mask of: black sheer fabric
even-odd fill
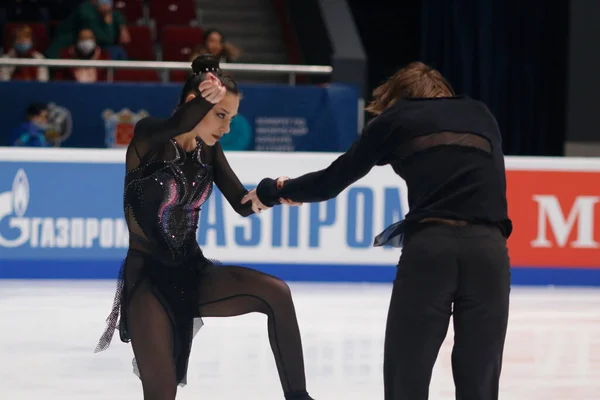
[[[131,341],[134,353],[134,371],[142,380],[145,399],[174,399],[177,385],[186,385],[187,366],[193,338],[202,324],[201,317],[226,317],[258,312],[267,314],[269,335],[284,392],[299,399],[307,399],[301,341],[291,294],[286,284],[277,278],[246,268],[220,265],[204,256],[196,241],[196,231],[201,206],[210,196],[214,182],[233,208],[243,217],[252,214],[251,204],[240,204],[247,191],[229,166],[220,144],[208,148],[197,138],[197,148],[187,153],[173,138],[193,129],[211,109],[212,105],[201,98],[196,98],[178,109],[168,120],[146,118],[137,124],[133,139],[127,151],[124,197],[124,210],[130,236],[130,247],[120,273],[113,308],[107,320],[107,328],[96,348],[97,352],[107,349],[117,326],[123,343]]]
[[[420,135],[406,142],[397,152],[401,159],[428,149],[433,149],[442,146],[462,146],[467,148],[478,149],[482,150],[488,153],[492,153],[492,146],[489,140],[477,134],[456,132],[443,131]]]
[[[384,391],[386,400],[427,400],[432,368],[447,330],[450,316],[454,312],[455,342],[452,359],[457,399],[497,400],[499,379],[506,328],[510,287],[510,264],[505,240],[511,234],[512,224],[507,214],[505,172],[501,138],[495,119],[484,104],[459,95],[450,98],[400,99],[370,123],[352,146],[326,168],[284,182],[283,187],[278,188],[274,179],[263,179],[257,188],[257,195],[265,205],[277,204],[280,198],[303,202],[319,202],[335,197],[348,186],[363,177],[375,166],[389,165],[406,182],[410,210],[403,220],[391,225],[375,238],[374,246],[389,245],[403,247],[390,303],[384,349]]]
[[[410,211],[403,220],[389,227],[375,238],[374,246],[390,245],[401,248],[405,225],[426,218],[440,218],[464,220],[469,222],[497,224],[507,238],[512,230],[512,224],[507,215],[506,188],[501,135],[494,117],[484,104],[465,96],[442,98],[401,99],[370,123],[353,145],[327,168],[286,181],[282,189],[277,189],[274,179],[264,179],[257,187],[257,195],[266,206],[278,205],[280,197],[300,202],[319,202],[333,198],[350,185],[363,177],[375,166],[390,165],[396,173],[406,181]]]

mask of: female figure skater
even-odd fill
[[[374,246],[391,245],[403,248],[392,293],[387,323],[384,354],[385,400],[427,400],[432,370],[452,314],[455,332],[452,362],[457,400],[490,400],[498,398],[498,388],[508,315],[510,283],[510,268],[506,241],[513,227],[507,215],[504,160],[501,148],[501,135],[495,119],[485,105],[466,96],[456,96],[452,88],[439,72],[421,63],[411,63],[374,91],[374,98],[367,110],[378,116],[369,124],[356,142],[326,169],[295,178],[263,179],[255,192],[247,194],[243,201],[258,200],[272,207],[282,198],[299,202],[320,202],[336,197],[342,190],[368,173],[373,166],[389,165],[407,182],[410,210],[403,221],[393,225],[376,237]]]
[[[165,120],[147,117],[137,123],[132,141],[127,149],[124,197],[124,209],[130,236],[130,245],[121,273],[112,311],[107,320],[108,326],[95,351],[102,351],[109,346],[120,314],[119,328],[121,341],[131,342],[143,387],[144,399],[175,399],[178,384],[184,386],[192,339],[200,317],[228,317],[257,312],[267,314],[269,337],[286,399],[311,400],[306,391],[302,344],[290,290],[283,281],[254,270],[233,266],[217,266],[204,256],[195,238],[200,208],[210,195],[214,182],[234,209],[243,217],[267,208],[256,200],[243,205],[240,200],[248,193],[230,167],[218,141],[229,129],[230,121],[237,113],[241,95],[233,79],[220,71],[218,61],[210,55],[203,55],[193,60],[193,74],[184,85],[178,107],[171,117]]]

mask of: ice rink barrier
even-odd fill
[[[0,278],[41,279],[114,279],[126,252],[128,238],[122,208],[124,165],[124,149],[44,149],[0,148]],[[348,188],[335,199],[319,204],[305,204],[300,207],[276,207],[258,216],[243,218],[235,214],[217,189],[202,209],[197,238],[207,256],[224,262],[253,267],[289,280],[318,281],[391,282],[401,250],[392,248],[372,248],[373,237],[387,225],[403,217],[408,210],[405,183],[388,167],[375,167],[368,175]],[[600,159],[507,157],[509,213],[516,227],[509,241],[514,284],[539,285],[600,285]],[[255,186],[263,177],[285,175],[293,177],[328,165],[338,155],[329,153],[289,153],[229,152],[227,156],[234,170],[248,188]]]

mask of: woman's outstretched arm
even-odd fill
[[[214,147],[214,161],[213,165],[214,175],[214,182],[225,197],[233,209],[239,214],[245,217],[254,213],[253,207],[260,209],[268,208],[259,203],[257,198],[252,201],[242,203],[242,200],[249,192],[243,185],[229,164],[223,151],[221,144],[217,142]]]

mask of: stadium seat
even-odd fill
[[[157,59],[154,54],[153,47],[152,34],[149,28],[146,26],[128,25],[127,28],[131,36],[131,42],[124,46],[130,60],[134,60],[149,61]]]
[[[6,24],[4,28],[3,43],[5,52],[9,50],[12,46],[14,38],[14,31],[17,27],[25,24],[31,27],[33,34],[35,42],[35,46],[36,50],[42,53],[45,51],[49,44],[49,39],[46,26],[45,24],[37,22],[11,22]]]
[[[82,2],[82,0],[38,0],[38,3],[42,6],[48,9],[49,15],[49,20],[58,20],[60,21],[67,18]]]
[[[179,26],[166,26],[163,31],[162,44],[163,60],[168,61],[188,61],[192,50],[203,42],[204,33],[202,29],[197,27]]]
[[[162,42],[163,61],[181,61],[188,62],[194,48],[203,42],[204,31],[200,28],[184,26],[166,26],[163,31]],[[170,80],[178,82],[185,80],[186,75],[186,71],[170,71]]]
[[[119,10],[125,17],[129,24],[134,24],[139,20],[143,18],[143,4],[142,0],[115,0],[114,5],[115,9]]]
[[[114,71],[113,82],[159,82],[160,80],[158,73],[154,70],[142,69],[119,69]]]
[[[190,25],[196,18],[196,14],[194,0],[152,0],[150,7],[150,16],[155,22],[157,38],[161,38],[163,33],[163,28],[168,25]]]
[[[26,3],[19,2],[11,5],[7,5],[6,11],[8,20],[17,22],[18,21],[26,21],[45,22],[49,20],[49,14],[47,9],[38,5],[34,5]]]
[[[7,22],[7,16],[6,9],[4,8],[0,8],[0,44],[4,44],[4,38],[5,30],[4,28]]]
[[[50,20],[47,25],[48,30],[48,34],[49,38],[53,38],[55,34],[56,30],[58,26],[61,21],[59,20]]]

